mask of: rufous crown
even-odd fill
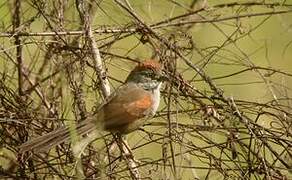
[[[160,71],[162,67],[160,63],[158,61],[151,59],[147,60],[146,60],[142,62],[141,62],[135,67],[134,71],[140,71],[146,69],[151,69],[157,72],[158,71]]]

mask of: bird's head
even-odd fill
[[[162,66],[158,61],[154,60],[146,60],[146,61],[139,63],[131,72],[127,78],[126,82],[132,82],[136,83],[140,85],[145,89],[152,90],[150,89],[154,89],[157,87],[164,81],[167,79],[163,71],[162,70]]]

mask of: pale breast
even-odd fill
[[[161,84],[160,82],[156,89],[152,90],[153,96],[152,95],[153,103],[151,110],[151,114],[152,116],[155,115],[156,112],[159,106],[160,102],[160,90]]]

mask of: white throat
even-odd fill
[[[160,82],[156,88],[152,89],[153,99],[154,105],[153,103],[152,109],[153,115],[155,114],[159,106],[160,100],[160,88],[162,83]]]

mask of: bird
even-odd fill
[[[123,84],[113,93],[108,97],[105,101],[91,116],[80,122],[76,122],[76,133],[81,138],[80,142],[73,151],[80,152],[82,148],[84,148],[91,142],[100,136],[100,131],[105,131],[120,135],[124,135],[136,130],[144,124],[146,120],[150,119],[155,115],[160,103],[160,89],[163,82],[167,80],[167,78],[163,70],[161,63],[154,59],[150,59],[139,63],[130,73]],[[62,127],[51,132],[27,141],[19,146],[19,153],[24,153],[28,151],[33,151],[34,153],[45,152],[62,143],[70,141],[72,135],[68,127]]]

